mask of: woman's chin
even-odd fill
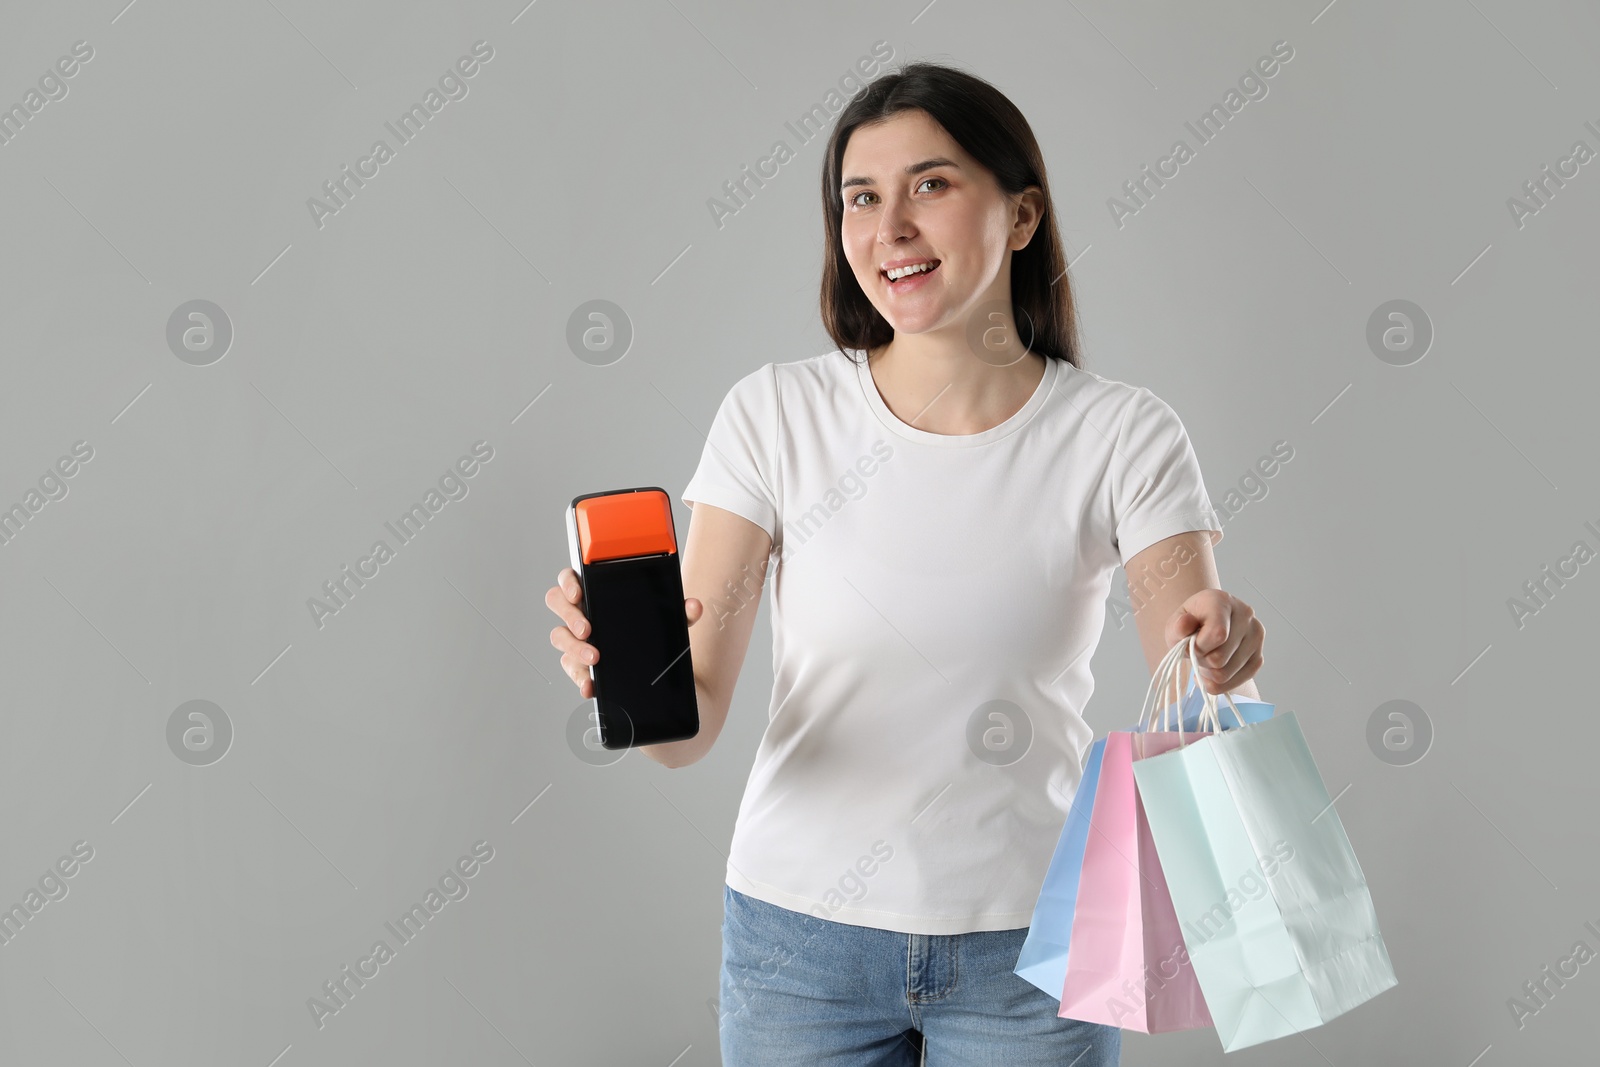
[[[929,332],[935,328],[938,324],[937,316],[929,315],[922,315],[910,316],[902,314],[898,314],[892,317],[887,315],[884,316],[894,330],[896,335],[915,335]]]

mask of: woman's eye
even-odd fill
[[[860,197],[875,195],[872,192],[864,190],[851,197],[849,201],[850,206],[857,207],[865,206],[860,201]],[[923,180],[918,185],[919,192],[928,182],[940,182],[942,187],[949,184],[945,179],[938,177],[931,177]]]

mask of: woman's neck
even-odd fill
[[[934,434],[971,436],[1003,423],[1022,408],[1034,394],[1047,368],[1046,357],[1022,348],[1018,357],[992,351],[981,356],[965,346],[916,345],[915,339],[898,338],[868,353],[868,368],[880,395],[892,413],[907,424]]]

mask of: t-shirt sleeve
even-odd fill
[[[776,453],[778,410],[776,371],[771,363],[738,380],[724,397],[715,416],[698,464],[681,497],[687,507],[698,501],[738,514],[766,530],[776,545],[778,541],[779,494],[777,490]]]
[[[1213,546],[1223,537],[1221,518],[1214,510],[1206,490],[1197,458],[1181,420],[1170,406],[1145,387],[1138,387],[1122,421],[1112,457],[1110,479],[1116,546],[1124,566],[1136,553],[1169,536],[1192,530],[1209,530]]]

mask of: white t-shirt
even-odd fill
[[[1027,927],[1094,733],[1081,714],[1094,688],[1090,671],[1114,569],[1143,548],[1182,531],[1210,529],[1214,545],[1223,536],[1191,444],[1175,411],[1147,388],[1107,379],[1052,358],[1032,398],[1006,422],[975,435],[941,435],[911,427],[888,410],[866,366],[838,352],[763,366],[737,381],[721,403],[683,502],[704,502],[743,516],[770,532],[774,685],[765,729],[736,819],[726,883],[767,903],[841,922],[910,933],[943,934]],[[732,611],[756,609],[746,588],[706,602],[705,626]]]

